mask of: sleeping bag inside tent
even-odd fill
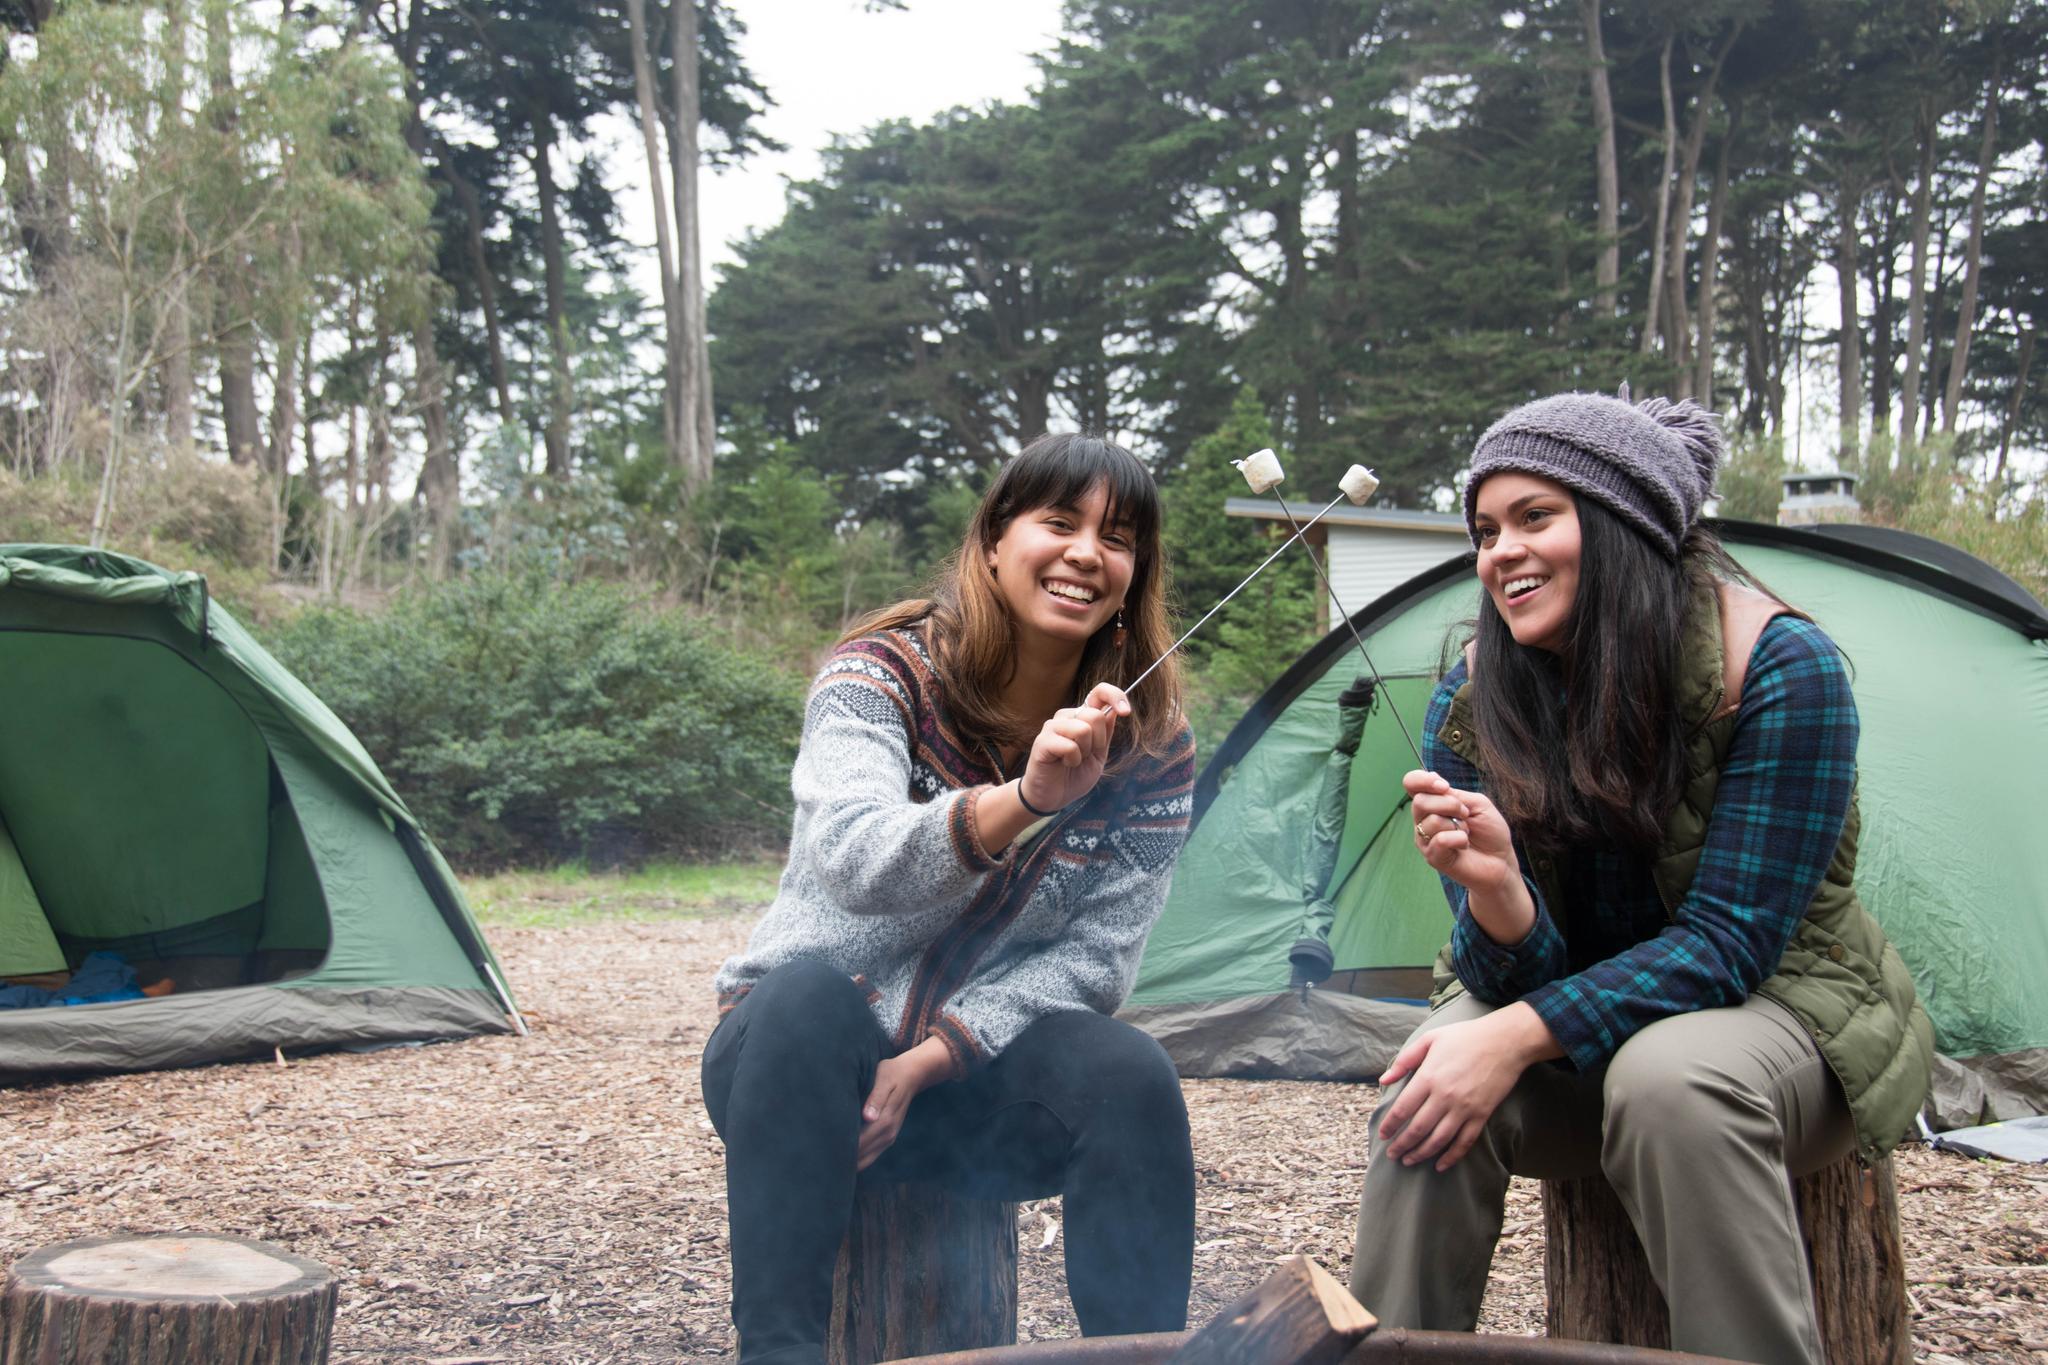
[[[207,595],[204,580],[106,551],[43,545],[0,545],[0,1084],[62,1073],[147,1069],[299,1049],[508,1031],[513,1001],[451,873],[362,747],[332,713]]]
[[[1124,1015],[1162,1040],[1184,1075],[1257,1075],[1331,1079],[1374,1079],[1421,1016],[1433,958],[1450,936],[1451,920],[1437,876],[1415,852],[1401,775],[1415,764],[1394,713],[1413,731],[1478,599],[1469,555],[1424,572],[1352,617],[1385,680],[1381,687],[1355,687],[1365,665],[1342,627],[1308,649],[1256,703],[1202,769],[1195,793],[1195,823]],[[1797,529],[1723,521],[1718,528],[1732,554],[1774,592],[1814,617],[1848,656],[1860,718],[1858,891],[1910,968],[1937,1032],[1936,1115],[1951,1124],[2048,1111],[2048,890],[2048,844],[2039,827],[2048,805],[2048,615],[2021,587],[1968,554],[1912,534],[1853,525]],[[1303,960],[1328,980],[1303,992]],[[1326,960],[1304,946],[1321,938]],[[1354,728],[1356,756],[1342,758]]]

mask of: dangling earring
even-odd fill
[[[1119,607],[1115,619],[1112,640],[1113,648],[1120,650],[1124,648],[1128,635],[1123,608]]]

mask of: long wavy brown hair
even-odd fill
[[[1037,438],[1004,466],[978,506],[957,552],[943,562],[925,596],[900,601],[866,616],[852,626],[841,643],[878,630],[925,624],[930,652],[944,689],[947,711],[969,739],[1009,748],[1029,743],[1040,727],[1040,719],[1016,716],[1003,706],[1002,690],[1016,670],[1016,632],[987,561],[1014,518],[1042,507],[1075,505],[1100,484],[1108,492],[1108,521],[1128,527],[1135,562],[1123,609],[1127,636],[1119,649],[1113,621],[1087,640],[1071,691],[1075,701],[1104,680],[1124,688],[1164,654],[1173,639],[1168,616],[1168,570],[1161,544],[1162,508],[1152,476],[1132,453],[1100,437],[1086,434],[1051,434]],[[1133,715],[1119,723],[1110,768],[1114,771],[1136,755],[1165,756],[1183,727],[1183,693],[1177,658],[1166,658],[1132,697]]]

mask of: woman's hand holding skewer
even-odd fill
[[[1131,715],[1131,704],[1124,692],[1110,683],[1100,683],[1075,707],[1059,709],[1044,724],[1030,749],[1023,775],[983,793],[976,814],[982,842],[991,851],[1007,846],[1034,822],[1085,797],[1097,785],[1106,765],[1118,718]]]
[[[1495,942],[1510,946],[1521,943],[1535,926],[1536,906],[1522,875],[1510,828],[1496,805],[1482,793],[1453,788],[1436,773],[1417,770],[1404,775],[1403,785],[1410,795],[1417,847],[1432,867],[1467,890],[1467,907],[1476,923]]]

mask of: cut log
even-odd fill
[[[966,1198],[923,1183],[863,1184],[857,1194],[853,1218],[835,1270],[832,1312],[826,1343],[828,1365],[868,1365],[915,1356],[1015,1344],[1017,1315],[1017,1233],[1015,1204]]]
[[[1889,1157],[1865,1171],[1852,1156],[1794,1181],[1794,1191],[1812,1277],[1822,1345],[1827,1359],[1840,1365],[1905,1365],[1912,1357],[1895,1179]],[[1552,1337],[1660,1348],[1669,1347],[1669,1313],[1624,1208],[1603,1177],[1545,1182],[1547,1333]]]
[[[219,1365],[323,1365],[328,1359],[337,1300],[337,1282],[324,1266],[260,1241],[220,1234],[143,1234],[91,1238],[38,1249],[17,1262],[0,1288],[0,1365]]]
[[[1216,1316],[1169,1359],[1169,1365],[1323,1365],[1340,1360],[1377,1325],[1377,1320],[1315,1262],[1302,1255],[1286,1256],[1272,1274]]]
[[[1604,1176],[1543,1182],[1546,1240],[1545,1271],[1547,1298],[1546,1333],[1548,1337],[1669,1349],[1669,1312],[1626,1211]]]

